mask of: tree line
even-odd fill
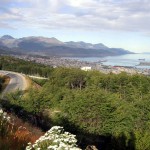
[[[30,61],[26,61],[18,58],[14,58],[9,56],[0,56],[0,70],[5,70],[18,72],[31,75],[36,75],[44,77],[48,77],[49,76],[52,69],[52,67],[50,67],[40,64],[35,63]]]

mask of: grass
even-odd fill
[[[1,114],[0,120],[1,124],[0,125],[0,149],[7,150],[24,150],[27,145],[29,142],[34,143],[38,138],[44,134],[41,130],[35,127],[34,127],[27,123],[22,121],[22,120],[12,115],[9,116],[11,118],[8,122],[7,118],[6,121]],[[5,115],[6,119],[8,116],[8,114],[7,116]]]

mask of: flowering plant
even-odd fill
[[[75,137],[76,136],[68,132],[65,132],[63,128],[64,127],[57,126],[55,126],[53,127],[42,136],[32,145],[31,143],[28,143],[28,147],[27,145],[26,150],[81,150],[81,149],[77,147],[76,143],[77,141]]]
[[[0,108],[0,136],[3,137],[9,133],[9,129],[10,119],[9,115],[8,117],[6,112],[2,112],[4,111]]]

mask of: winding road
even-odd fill
[[[11,92],[13,92],[17,90],[19,90],[24,91],[27,87],[27,83],[24,75],[14,72],[8,71],[0,71],[1,76],[2,75],[6,75],[6,76],[10,77],[10,79],[9,83],[6,87],[2,93],[1,97],[3,98],[5,95]]]

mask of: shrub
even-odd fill
[[[26,150],[46,150],[44,149],[53,150],[81,150],[81,149],[77,147],[76,143],[77,141],[75,137],[75,135],[68,133],[70,132],[65,132],[63,128],[64,127],[56,126],[55,126],[50,129],[50,130],[45,133],[45,135],[40,137],[33,145],[30,142],[26,148]]]

